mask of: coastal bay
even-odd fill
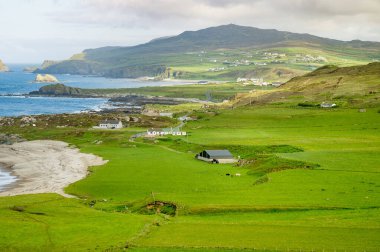
[[[0,73],[0,116],[15,116],[28,115],[47,114],[70,113],[74,113],[93,110],[97,111],[110,107],[107,103],[108,99],[100,97],[98,98],[92,98],[82,97],[78,98],[66,97],[28,97],[24,95],[37,90],[48,83],[34,83],[35,74],[23,71],[26,65],[10,65],[12,72]],[[146,86],[180,85],[185,83],[181,81],[147,81],[135,79],[114,79],[92,76],[70,75],[58,74],[56,76],[63,84],[78,88],[99,89],[122,88],[130,88]]]

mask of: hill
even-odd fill
[[[36,72],[51,73],[64,73],[90,75],[96,75],[119,78],[124,77],[134,78],[144,76],[155,76],[159,78],[222,79],[227,80],[232,80],[238,77],[258,77],[273,80],[286,80],[328,63],[343,65],[351,65],[367,63],[380,59],[380,43],[374,42],[352,41],[348,42],[318,37],[308,34],[300,34],[270,29],[262,29],[230,24],[193,31],[186,31],[176,36],[159,38],[144,44],[128,47],[106,47],[94,49],[88,49],[79,54],[74,55],[70,59],[42,67]]]
[[[301,106],[319,106],[321,102],[335,103],[341,106],[357,106],[361,107],[376,106],[380,105],[380,63],[372,63],[365,65],[346,67],[339,67],[332,65],[326,65],[310,73],[292,79],[278,88],[273,90],[240,95],[235,102],[237,104],[260,103],[258,104],[269,103],[292,103]]]

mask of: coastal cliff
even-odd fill
[[[102,76],[112,78],[137,78],[145,76],[151,76],[157,79],[163,79],[169,77],[167,76],[168,68],[164,65],[154,65],[137,65],[117,67],[106,67],[106,64],[101,63],[92,61],[80,60],[66,60],[61,62],[57,64],[53,64],[45,68],[40,68],[35,71],[35,73],[67,74],[66,73],[81,75],[89,75]]]
[[[26,67],[22,70],[25,72],[33,73],[33,72],[39,68],[33,66],[29,66],[27,67]]]
[[[0,72],[8,72],[9,71],[9,67],[5,65],[2,61],[1,59],[0,61]]]
[[[41,66],[41,67],[39,68],[44,69],[51,66],[59,63],[59,61],[49,60],[44,60],[44,61]]]

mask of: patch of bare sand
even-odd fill
[[[13,173],[18,176],[18,181],[5,190],[0,192],[0,196],[10,196],[24,194],[47,193],[57,193],[67,197],[74,197],[71,195],[65,194],[63,189],[70,184],[86,177],[88,173],[87,167],[102,165],[107,162],[100,157],[90,154],[81,153],[79,149],[70,147],[67,143],[59,141],[41,140],[16,143],[9,145],[0,145],[0,163],[3,163],[10,167]]]

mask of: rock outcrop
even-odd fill
[[[9,69],[0,59],[0,72],[8,72],[9,70]]]
[[[11,145],[15,143],[22,142],[27,141],[20,136],[21,135],[15,134],[8,134],[0,133],[0,144],[2,144]]]
[[[51,84],[53,85],[48,85],[41,87],[38,91],[34,91],[29,93],[31,95],[38,95],[57,96],[81,96],[81,89],[79,88],[69,87],[62,84]]]
[[[42,75],[44,74],[37,74],[36,79],[35,77],[35,82],[40,83],[57,83],[59,82],[57,78],[55,76],[48,74]]]

